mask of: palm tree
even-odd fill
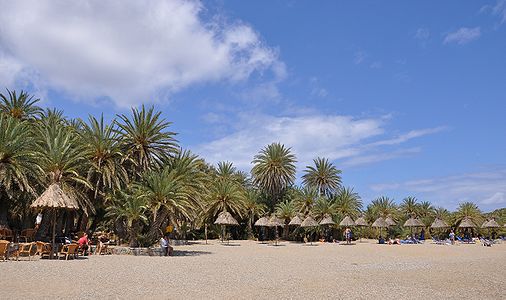
[[[288,237],[288,224],[292,218],[296,215],[297,211],[294,201],[286,201],[282,202],[281,202],[277,204],[275,208],[275,212],[276,216],[284,221],[283,231],[283,235],[286,240]]]
[[[254,183],[257,185],[270,196],[271,208],[281,199],[283,192],[286,188],[294,183],[296,169],[295,165],[296,161],[295,156],[291,153],[291,149],[279,143],[274,143],[267,146],[258,153],[254,158],[253,162],[254,166],[252,172]]]
[[[106,216],[125,224],[129,233],[129,244],[132,248],[137,246],[137,237],[141,229],[143,223],[148,223],[148,218],[144,215],[148,208],[145,196],[135,191],[127,191],[119,190],[114,193],[113,197],[114,199],[112,205],[108,206]]]
[[[358,218],[361,212],[363,204],[361,199],[358,193],[354,192],[353,188],[347,187],[349,188],[343,188],[339,189],[338,193],[335,195],[334,200],[336,212],[340,219],[345,218],[343,217],[349,216],[354,219]]]
[[[418,216],[419,210],[419,205],[416,198],[417,197],[409,196],[405,198],[404,198],[399,208],[404,215],[409,217],[414,216]]]
[[[313,160],[315,166],[307,166],[304,171],[305,173],[302,177],[302,181],[304,185],[318,190],[320,195],[324,195],[330,197],[339,187],[341,183],[341,179],[340,175],[342,172],[338,169],[331,163],[325,158],[321,158],[319,157]]]
[[[18,96],[16,91],[11,91],[7,89],[8,97],[0,93],[0,111],[14,118],[19,119],[30,119],[41,115],[42,111],[40,107],[36,106],[36,103],[40,101],[40,99],[35,99],[34,98],[22,90]]]
[[[105,194],[106,190],[118,189],[124,184],[128,184],[128,175],[124,167],[121,163],[122,155],[120,144],[118,142],[118,135],[113,126],[104,124],[103,114],[99,120],[90,115],[88,123],[81,122],[79,133],[87,153],[90,167],[87,173],[87,179],[93,186],[95,199],[99,193]]]
[[[334,217],[336,214],[336,206],[334,202],[324,197],[320,196],[319,196],[315,202],[313,208],[312,206],[311,214],[314,218],[318,220],[323,218],[327,216]]]
[[[319,197],[318,192],[316,189],[312,189],[307,187],[301,190],[295,190],[296,193],[295,198],[295,205],[298,211],[303,214],[306,215],[311,211],[316,201]]]
[[[207,198],[206,205],[206,215],[210,218],[214,219],[220,212],[227,211],[240,217],[242,217],[245,211],[246,194],[243,187],[232,181],[216,180],[211,184]]]
[[[430,226],[434,219],[435,210],[431,203],[428,201],[423,201],[419,204],[418,209],[418,216],[421,220],[426,226]]]
[[[132,114],[131,118],[125,115],[119,115],[120,122],[116,122],[118,127],[117,131],[121,140],[123,151],[124,149],[125,158],[130,160],[136,169],[138,177],[143,172],[149,170],[153,166],[159,166],[161,161],[167,157],[177,152],[177,141],[174,139],[175,133],[167,130],[171,123],[161,119],[161,112],[155,112],[153,107],[146,109],[143,104],[142,109],[132,108]]]
[[[381,197],[377,198],[371,202],[368,207],[369,217],[373,217],[368,220],[371,221],[379,217],[386,217],[390,216],[396,220],[398,212],[395,202],[391,199],[382,195]]]
[[[37,161],[37,165],[40,171],[42,184],[46,187],[54,183],[58,183],[66,193],[73,197],[78,201],[80,206],[87,215],[95,212],[93,204],[90,200],[83,192],[86,188],[92,189],[92,185],[89,182],[83,175],[89,167],[87,159],[88,155],[85,147],[78,138],[77,134],[70,128],[65,126],[58,116],[49,113],[47,118],[42,118],[35,128],[35,148]]]
[[[255,218],[264,215],[266,211],[266,207],[265,204],[259,202],[260,195],[258,191],[251,188],[246,190],[246,198],[244,204],[245,211],[247,215],[248,219],[247,230],[249,238],[253,238],[253,223]]]
[[[0,224],[6,225],[7,221],[7,214],[9,210],[9,204],[15,204],[12,199],[20,199],[20,193],[28,192],[33,193],[33,185],[30,181],[37,177],[38,169],[36,165],[33,138],[31,129],[29,125],[26,121],[20,121],[4,114],[0,114]]]
[[[457,210],[454,214],[454,226],[458,226],[463,219],[466,218],[470,219],[475,225],[479,226],[483,221],[483,216],[480,210],[476,204],[472,202],[464,202],[459,204],[459,206]]]

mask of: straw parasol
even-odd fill
[[[375,220],[375,222],[370,226],[374,227],[379,228],[380,234],[381,235],[382,228],[388,228],[389,226],[386,222],[382,217],[379,217],[379,218]]]
[[[438,218],[437,217],[431,225],[431,228],[437,229],[435,228],[446,228],[451,227],[443,220]]]
[[[284,225],[284,221],[278,218],[274,215],[272,215],[267,224],[267,227],[274,227],[275,229],[275,245],[277,245],[278,237],[278,231],[277,227],[283,227]]]
[[[302,222],[302,220],[297,214],[296,216],[292,218],[288,225],[291,225],[300,226]]]
[[[307,216],[303,221],[300,226],[304,228],[318,227],[318,222],[316,222],[311,216]],[[311,246],[312,244],[312,238],[311,240]]]
[[[222,241],[223,243],[224,239],[226,225],[239,225],[239,224],[235,218],[228,212],[226,211],[222,211],[218,216],[218,217],[214,223],[214,224],[221,225],[222,229]]]
[[[266,227],[269,221],[270,220],[266,217],[261,217],[261,218],[257,220],[254,224],[254,226],[262,227]]]
[[[365,217],[360,217],[356,220],[355,221],[355,226],[360,227],[365,227],[369,226],[369,225],[365,219],[363,218]],[[361,241],[361,237],[362,233],[361,231],[360,237],[360,241]]]
[[[359,217],[356,221],[355,219],[355,226],[364,227],[368,226],[369,225],[363,217]]]
[[[474,228],[477,226],[467,217],[465,217],[460,223],[458,227],[461,228]]]
[[[325,215],[319,223],[319,225],[333,225],[336,223],[331,219],[333,218],[329,215]]]
[[[57,209],[77,210],[79,207],[78,202],[74,198],[70,197],[64,193],[59,184],[54,183],[49,186],[30,206],[31,208],[48,209],[53,209],[54,211],[53,217],[52,236],[52,250],[50,255],[52,259],[53,253],[56,249],[55,244],[56,218],[57,214]]]
[[[355,222],[348,216],[344,216],[346,217],[339,223],[339,226],[348,227],[355,226]]]
[[[499,228],[500,226],[494,219],[490,219],[490,220],[485,222],[482,226],[484,228]]]
[[[416,227],[425,227],[425,225],[420,221],[416,218],[415,217],[411,217],[404,223],[404,227],[410,227],[411,235],[412,237],[413,235],[413,228]]]
[[[390,217],[392,216],[388,216],[385,220],[385,221],[388,225],[389,226],[395,226],[397,223]]]
[[[318,226],[318,224],[311,216],[307,216],[303,221],[300,226],[304,228],[310,227],[314,227]]]

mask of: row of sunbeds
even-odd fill
[[[26,257],[30,260],[38,254],[41,258],[49,257],[51,256],[52,248],[51,244],[38,241],[29,243],[19,243],[17,249],[11,249],[11,242],[6,240],[0,240],[0,258],[4,261],[10,258],[15,258],[19,261],[19,257]],[[64,258],[67,260],[70,258],[77,258],[80,253],[79,245],[74,243],[64,245],[61,249],[56,255],[57,259]]]

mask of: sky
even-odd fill
[[[108,121],[143,104],[155,106],[171,124],[182,146],[202,156],[212,164],[226,159],[242,170],[250,171],[253,156],[271,142],[282,142],[297,155],[297,184],[305,168],[315,157],[326,157],[342,170],[343,185],[355,188],[366,204],[380,196],[388,196],[399,202],[408,195],[453,210],[463,201],[474,201],[486,212],[506,205],[506,0],[474,1],[244,1],[169,1],[157,0],[135,1],[0,1],[0,89],[26,90],[41,99],[40,106],[61,108],[71,118],[104,115]]]

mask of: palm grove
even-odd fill
[[[180,238],[201,237],[202,229],[209,226],[211,234],[218,231],[212,224],[220,212],[227,211],[240,221],[241,226],[235,233],[237,238],[253,238],[255,234],[253,224],[259,217],[274,214],[287,224],[296,215],[303,217],[310,215],[317,220],[329,215],[337,223],[346,216],[356,218],[362,215],[370,222],[381,216],[401,221],[415,214],[428,226],[437,216],[455,227],[466,216],[479,225],[488,215],[484,215],[474,203],[462,203],[456,212],[451,213],[443,208],[435,208],[428,202],[420,202],[412,197],[406,197],[399,206],[389,197],[376,198],[365,208],[359,195],[351,188],[342,186],[340,170],[326,158],[317,158],[303,171],[302,186],[295,185],[296,173],[296,158],[290,148],[278,143],[267,145],[253,158],[251,175],[238,170],[229,162],[220,162],[214,167],[202,158],[180,147],[167,121],[152,107],[133,108],[129,114],[122,114],[107,124],[104,119],[91,116],[86,120],[66,118],[61,110],[51,109],[44,110],[37,106],[38,100],[26,93],[7,90],[0,98],[0,225],[21,229],[33,226],[33,217],[37,212],[29,208],[31,202],[49,186],[55,183],[68,195],[78,201],[80,209],[76,211],[65,211],[58,213],[58,232],[111,230],[132,246],[153,244],[169,224],[174,225]],[[44,235],[48,230],[47,222],[55,212],[44,212],[42,231]],[[504,209],[491,213],[500,221],[505,222]],[[285,225],[283,233],[285,239],[295,238]]]

